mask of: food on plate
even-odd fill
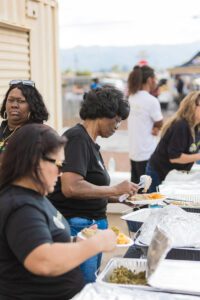
[[[114,269],[109,278],[109,282],[111,283],[126,284],[144,285],[148,284],[147,283],[145,276],[145,271],[137,273],[134,270],[134,272],[127,268],[122,266],[121,266]]]
[[[120,231],[118,227],[114,226],[111,227],[111,228],[115,233],[117,236],[120,232]]]
[[[119,233],[117,237],[117,244],[121,244],[119,245],[124,244],[129,244],[129,240],[130,241],[128,237],[123,233]]]
[[[148,198],[151,199],[160,199],[165,197],[165,196],[159,193],[150,193],[152,194],[148,194]]]
[[[117,244],[128,244],[130,241],[128,237],[123,233],[122,233],[118,227],[114,226],[111,227],[111,228],[115,233],[117,236]]]
[[[117,236],[117,244],[121,245],[124,244],[129,244],[130,240],[130,239],[115,226],[111,227],[111,228],[115,233]],[[84,237],[89,238],[95,235],[99,230],[100,229],[93,228],[95,229],[91,228],[84,228],[81,232]]]
[[[88,238],[93,236],[94,235],[98,232],[98,229],[94,228],[96,229],[90,228],[83,228],[85,229],[81,230],[81,232],[84,236]]]
[[[170,204],[183,207],[200,207],[200,202],[196,202],[182,201],[170,201],[169,204]]]
[[[165,198],[165,196],[159,193],[152,193],[148,194],[138,194],[131,196],[132,197],[128,199],[132,201],[145,200],[157,200]]]
[[[149,200],[149,196],[148,198],[147,194],[137,194],[132,196],[128,199],[132,201],[145,200]]]

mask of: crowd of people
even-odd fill
[[[1,116],[3,120],[0,127],[0,284],[0,300],[22,299],[27,300],[55,299],[59,300],[70,299],[82,289],[86,283],[94,282],[101,263],[102,252],[112,251],[116,245],[116,234],[108,228],[106,208],[108,202],[118,202],[121,195],[132,195],[138,192],[138,184],[140,176],[146,173],[152,177],[152,184],[149,191],[156,191],[157,186],[164,180],[169,171],[173,169],[189,171],[195,161],[200,160],[200,92],[191,92],[182,101],[177,111],[172,118],[163,124],[163,118],[159,101],[153,94],[156,87],[156,77],[153,69],[148,66],[135,66],[129,75],[128,82],[128,99],[125,98],[122,92],[112,86],[97,87],[84,94],[80,109],[81,122],[69,129],[61,136],[55,130],[43,123],[49,119],[48,110],[41,95],[31,80],[12,80],[1,107]],[[126,180],[112,186],[97,141],[97,137],[109,138],[118,129],[121,122],[127,119],[130,142],[131,180]],[[87,227],[102,229],[93,237],[83,240],[78,237],[80,231]]]
[[[95,142],[98,136],[107,138],[115,133],[121,121],[128,117],[130,108],[128,101],[124,99],[123,94],[115,88],[109,87],[93,90],[85,94],[80,111],[80,116],[83,122],[70,129],[61,137],[57,134],[55,130],[42,123],[48,119],[48,112],[41,95],[37,90],[33,81],[10,81],[10,86],[3,101],[1,112],[4,119],[0,127],[1,141],[0,190],[0,300],[15,299],[69,299],[81,290],[86,283],[95,281],[95,273],[100,265],[102,251],[112,251],[116,245],[116,234],[108,228],[108,224],[106,216],[106,206],[108,201],[115,202],[121,194],[128,194],[132,195],[138,191],[138,185],[128,181],[124,181],[114,186],[109,186],[110,180],[101,155],[99,145]],[[93,238],[81,240],[76,236],[80,230],[88,226],[101,229]],[[58,176],[59,180],[54,190]]]
[[[199,91],[195,91],[189,92],[184,98],[183,91],[184,83],[180,76],[176,76],[176,87],[181,99],[178,104],[177,110],[172,117],[164,122],[161,110],[161,106],[158,100],[159,96],[155,97],[156,81],[154,70],[147,65],[136,65],[130,73],[128,79],[128,98],[130,105],[130,114],[128,120],[129,146],[129,154],[131,166],[131,181],[138,182],[141,175],[146,174],[152,177],[152,183],[148,192],[156,192],[158,187],[170,171],[174,169],[184,171],[189,171],[194,163],[200,160],[200,114],[199,107],[200,95]],[[167,80],[163,80],[158,83],[158,94],[161,87],[167,84]]]

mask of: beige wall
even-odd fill
[[[9,28],[15,30],[27,32],[29,37],[29,57],[30,71],[28,77],[29,77],[36,82],[36,86],[43,96],[44,98],[50,114],[49,124],[58,130],[60,130],[62,126],[61,99],[61,83],[59,65],[58,40],[58,4],[56,0],[0,0],[0,27]],[[2,67],[5,77],[0,79],[3,83],[15,78],[10,78],[5,74],[9,74],[5,68],[5,64],[1,63],[0,66],[0,73]],[[3,86],[2,89],[6,90],[9,87]],[[16,79],[20,78],[16,71]],[[14,50],[14,45],[12,42],[11,46]],[[1,57],[1,46],[0,48],[0,59]],[[0,36],[0,46],[1,44],[1,34]],[[5,48],[4,50],[4,56],[5,54]]]

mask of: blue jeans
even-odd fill
[[[95,224],[97,225],[99,229],[106,229],[108,228],[108,224],[107,219],[93,220],[78,217],[68,218],[67,220],[70,226],[71,230],[71,234],[72,236],[76,236],[81,230],[85,228]],[[95,282],[96,278],[95,274],[99,268],[101,263],[102,253],[99,254],[90,258],[80,265],[81,270],[83,274],[84,278],[87,284],[88,283]]]
[[[161,183],[161,181],[158,174],[152,167],[148,161],[146,168],[146,175],[152,176],[151,177],[152,179],[152,183],[148,191],[149,193],[154,192],[158,191],[157,190],[157,188]]]

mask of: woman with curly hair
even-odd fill
[[[2,153],[5,149],[10,137],[14,134],[17,129],[26,124],[31,123],[42,123],[47,120],[49,115],[41,95],[35,87],[35,83],[30,80],[12,80],[9,84],[10,86],[6,94],[1,107],[0,114],[4,121],[2,121],[0,128],[0,153]]]
[[[118,201],[119,196],[123,194],[134,194],[138,189],[137,185],[129,181],[125,181],[113,186],[109,186],[110,179],[100,152],[100,148],[96,141],[98,136],[106,138],[115,133],[121,121],[126,119],[129,114],[129,104],[123,97],[121,92],[113,87],[108,87],[92,90],[85,94],[80,111],[80,116],[83,122],[71,128],[64,133],[68,141],[65,147],[65,159],[66,163],[63,169],[63,174],[56,187],[54,193],[48,196],[56,208],[66,217],[71,228],[71,234],[74,236],[84,228],[96,224],[99,229],[106,229],[108,226],[106,215],[106,208],[108,201]],[[101,255],[97,255],[80,266],[86,282],[91,282],[95,281],[95,272],[100,267]]]
[[[159,143],[155,151],[152,155],[150,159],[146,169],[146,173],[152,177],[152,184],[148,192],[156,191],[156,187],[164,180],[169,171],[174,169],[179,170],[189,171],[196,160],[200,160],[200,153],[198,153],[200,148],[200,91],[193,91],[186,96],[182,101],[178,110],[171,119],[168,120],[164,126],[161,133],[161,138]]]

